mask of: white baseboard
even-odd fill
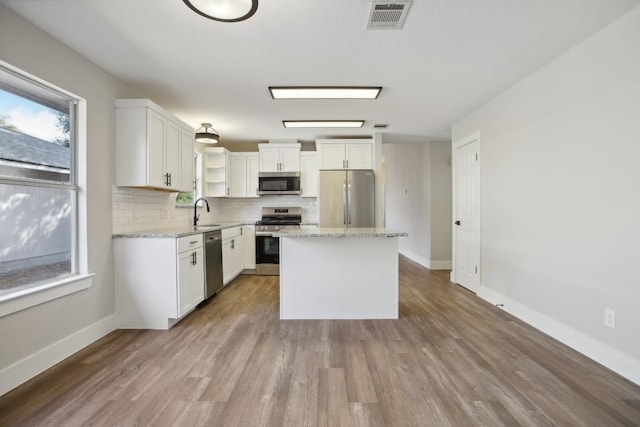
[[[76,332],[25,358],[5,368],[0,371],[0,396],[4,394],[75,353],[85,347],[113,331],[117,328],[117,319],[115,313],[81,330]]]
[[[514,316],[606,367],[640,386],[640,360],[635,359],[629,355],[618,350],[560,322],[484,286],[480,286],[477,296],[493,304],[503,304],[503,309]]]
[[[400,249],[399,253],[403,255],[426,268],[433,270],[446,270],[451,269],[452,263],[451,261],[443,261],[431,260],[416,254],[409,250],[404,249]]]

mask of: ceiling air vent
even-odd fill
[[[393,2],[383,1],[373,1],[371,7],[367,28],[370,29],[401,29],[411,4],[411,1],[397,1]]]

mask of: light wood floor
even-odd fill
[[[0,399],[0,426],[66,426],[89,425],[120,426],[249,426],[253,425],[288,426],[469,426],[547,426],[597,426],[640,425],[640,388],[449,282],[447,272],[431,272],[401,257],[400,276],[400,320],[353,321],[279,321],[278,282],[276,277],[241,276],[211,301],[169,331],[116,331],[8,394]]]

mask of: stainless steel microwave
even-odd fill
[[[259,172],[259,195],[300,195],[300,172]]]

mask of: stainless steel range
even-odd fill
[[[271,207],[267,208],[262,208],[262,219],[256,223],[256,275],[279,275],[279,237],[273,237],[274,232],[290,228],[300,228],[302,209],[301,207]]]

